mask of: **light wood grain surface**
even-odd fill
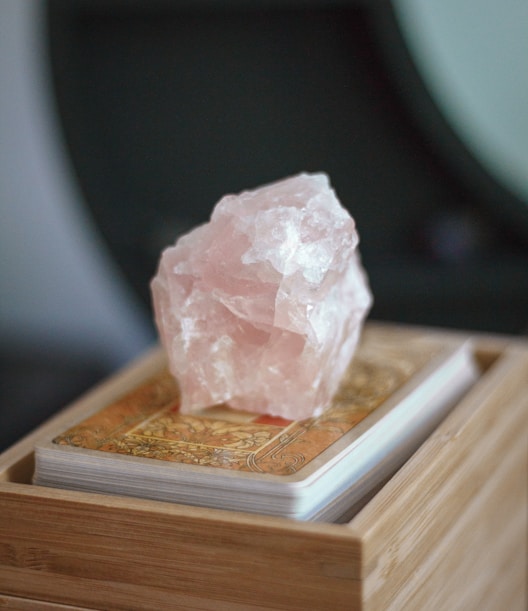
[[[523,610],[526,569],[526,549],[520,541],[526,541],[526,517],[528,446],[528,398],[521,388],[528,378],[528,363],[525,356],[514,351],[508,353],[446,420],[415,455],[350,524],[362,535],[365,609],[502,609],[501,597],[512,589],[518,592],[518,608]],[[494,585],[489,593],[490,579]],[[512,551],[517,546],[517,558]]]

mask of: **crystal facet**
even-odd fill
[[[181,385],[181,412],[186,413],[219,403],[226,403],[237,409],[274,415],[293,420],[316,416],[329,404],[354,353],[364,320],[372,301],[366,277],[357,252],[358,238],[353,219],[340,204],[325,174],[301,174],[254,190],[223,197],[216,206],[208,223],[195,228],[162,253],[158,271],[151,284],[156,323],[168,357],[170,369]]]

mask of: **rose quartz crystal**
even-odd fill
[[[162,253],[158,271],[151,284],[156,321],[162,342],[167,352],[171,372],[179,382],[181,391],[181,409],[182,413],[224,402],[237,409],[274,415],[294,420],[319,414],[330,402],[353,355],[365,316],[371,304],[371,296],[357,251],[358,237],[353,220],[337,199],[325,174],[302,174],[238,195],[227,195],[216,205],[209,222],[191,231]]]

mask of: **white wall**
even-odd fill
[[[0,341],[18,343],[29,349],[33,347],[55,349],[106,364],[110,368],[123,363],[143,350],[153,339],[146,317],[110,259],[85,210],[61,139],[50,86],[45,37],[44,3],[38,0],[0,0]]]
[[[467,147],[490,173],[528,205],[528,0],[392,0],[398,19],[418,68],[433,97]]]

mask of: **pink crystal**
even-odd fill
[[[245,411],[265,413],[295,420],[317,415],[329,404],[354,353],[365,317],[371,305],[371,296],[357,250],[358,238],[353,219],[340,204],[325,174],[301,174],[254,190],[226,196],[216,205],[209,222],[191,231],[162,253],[158,271],[151,284],[156,322],[169,362],[171,372],[179,382],[182,396],[181,409],[183,413],[220,403]]]

